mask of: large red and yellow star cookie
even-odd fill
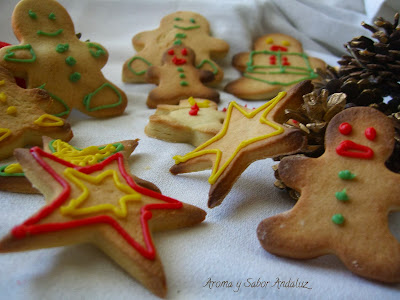
[[[174,157],[176,163],[170,170],[172,174],[187,173],[212,168],[212,172],[209,181],[211,185],[208,204],[211,209],[221,203],[243,171],[254,161],[262,159],[296,152],[304,145],[305,139],[299,130],[286,129],[281,125],[284,121],[284,109],[299,106],[302,102],[302,96],[314,89],[309,80],[297,85],[288,92],[281,92],[278,96],[256,109],[252,110],[241,106],[234,102],[230,103],[222,129],[218,134],[186,155]]]
[[[2,67],[0,67],[0,160],[12,156],[14,149],[28,145],[40,145],[43,134],[55,138],[59,138],[69,142],[73,135],[69,123],[62,119],[45,113],[42,109],[51,102],[51,98],[44,90],[38,89],[23,89],[16,84],[14,78],[10,72]]]
[[[178,201],[137,185],[126,169],[126,164],[122,153],[117,153],[94,165],[82,167],[77,166],[35,147],[30,150],[26,149],[16,149],[16,156],[29,179],[44,195],[48,204],[20,225],[14,227],[9,234],[0,241],[0,252],[10,252],[60,246],[79,243],[93,243],[101,249],[132,276],[155,294],[162,297],[166,295],[166,281],[162,265],[153,243],[151,232],[190,226],[202,222],[205,217],[205,212],[198,208]]]

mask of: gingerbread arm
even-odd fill
[[[160,80],[161,74],[161,67],[157,66],[152,66],[148,68],[145,75],[146,81],[146,82],[153,83],[158,85]]]
[[[213,73],[211,71],[205,70],[199,70],[199,78],[202,83],[206,83],[211,82],[213,81],[215,77]]]
[[[243,53],[239,53],[233,56],[232,60],[232,64],[235,68],[241,72],[245,72],[249,58],[249,53],[247,52],[241,52]]]
[[[315,165],[315,160],[301,155],[292,156],[283,158],[279,164],[278,171],[280,179],[288,186],[298,191],[301,191],[302,187],[306,185],[307,177],[308,170],[313,171],[313,165]]]
[[[132,44],[135,50],[137,51],[141,51],[145,46],[145,45],[148,41],[148,37],[149,37],[151,32],[154,32],[152,31],[146,31],[136,34],[132,39]]]
[[[211,37],[210,40],[209,44],[211,45],[210,54],[211,57],[220,58],[224,57],[229,50],[229,44],[225,41],[221,39]]]
[[[16,76],[24,77],[24,71],[26,68],[26,64],[33,64],[36,60],[36,55],[31,45],[27,44],[28,45],[7,46],[0,49],[0,64],[4,67],[12,72]]]
[[[100,64],[100,68],[101,68],[106,64],[109,55],[106,49],[101,45],[97,43],[91,42],[85,42],[85,43],[88,48],[88,50],[93,58]]]

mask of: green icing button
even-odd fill
[[[68,56],[65,60],[66,64],[70,66],[74,66],[76,64],[76,60],[71,56]]]
[[[77,72],[72,73],[69,77],[70,81],[72,82],[76,82],[80,80],[81,78],[81,74]]]
[[[337,192],[336,191],[335,196],[337,200],[342,201],[348,201],[349,199],[348,195],[347,194],[345,189],[341,190],[343,191]]]
[[[68,51],[69,47],[69,44],[65,43],[67,44],[58,44],[56,47],[56,51],[59,53],[63,53],[67,51]]]
[[[352,173],[348,170],[343,170],[338,173],[339,178],[345,180],[351,180],[355,178],[356,176],[356,175]]]
[[[333,223],[338,224],[336,225],[340,225],[343,224],[345,220],[342,214],[337,214],[333,215],[331,219]]]

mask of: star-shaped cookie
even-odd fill
[[[281,125],[284,121],[284,109],[299,106],[302,102],[302,95],[311,91],[313,87],[310,81],[305,81],[292,88],[288,93],[282,92],[276,97],[258,108],[253,110],[243,107],[234,102],[230,103],[222,129],[218,134],[186,155],[174,157],[176,163],[170,170],[172,174],[186,173],[212,168],[212,172],[209,181],[211,185],[209,195],[208,206],[212,208],[219,205],[223,200],[241,174],[252,162],[262,159],[296,152],[304,145],[305,139],[299,130],[286,128]]]
[[[0,66],[0,160],[12,156],[14,149],[28,145],[40,145],[44,135],[69,141],[73,135],[69,123],[63,119],[45,113],[44,108],[51,102],[51,98],[46,91],[39,89],[23,89],[16,84],[14,78],[10,72]]]
[[[78,166],[83,166],[92,165],[97,163],[117,152],[124,151],[124,155],[128,157],[138,145],[138,140],[129,140],[98,146],[91,146],[81,149],[73,146],[59,139],[55,140],[48,137],[43,137],[43,148],[46,152],[51,153],[60,158]],[[19,193],[39,193],[39,191],[34,187],[32,185],[26,177],[19,163],[0,166],[0,190]],[[136,183],[140,185],[159,192],[158,188],[151,183],[143,180],[132,175]]]
[[[394,145],[394,129],[390,119],[380,112],[372,108],[362,107],[348,108],[335,116],[328,125],[325,137],[325,153],[317,158],[309,158],[302,156],[292,156],[283,158],[279,165],[279,175],[285,184],[301,193],[299,200],[291,210],[264,220],[258,227],[257,233],[262,246],[271,253],[288,257],[302,259],[312,258],[328,254],[336,254],[349,270],[361,276],[385,282],[400,282],[400,244],[389,230],[388,223],[388,213],[400,209],[400,175],[386,169],[385,162],[392,153]]]
[[[122,153],[117,153],[92,166],[79,167],[35,147],[31,149],[17,149],[15,154],[30,181],[43,193],[48,204],[27,220],[13,228],[9,234],[0,241],[0,252],[11,252],[61,246],[80,243],[92,243],[101,249],[127,272],[160,298],[166,296],[166,281],[162,265],[152,240],[151,232],[179,228],[194,225],[204,220],[205,212],[198,208],[181,202],[137,185],[127,170],[127,166]]]
[[[171,142],[189,143],[194,146],[198,146],[210,139],[218,133],[222,126],[225,116],[225,112],[219,111],[217,106],[214,102],[203,99],[191,98],[187,100],[181,100],[179,105],[158,105],[155,114],[150,116],[148,125],[145,128],[145,132],[148,136]]]

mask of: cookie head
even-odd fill
[[[287,35],[281,34],[269,34],[258,39],[255,44],[255,50],[264,50],[276,52],[280,51],[283,55],[286,52],[302,52],[303,50],[301,45],[299,41],[292,37]]]
[[[63,36],[63,38],[75,35],[73,22],[64,7],[54,0],[22,0],[16,5],[12,18],[12,23],[15,34],[20,41],[22,40],[25,42],[40,41],[44,39],[57,39]]]
[[[184,11],[181,11],[168,15],[161,20],[160,27],[172,28],[177,29],[184,31],[199,31],[197,30],[209,32],[209,23],[205,18],[198,14],[193,12]]]
[[[325,138],[326,152],[335,152],[342,157],[352,159],[365,160],[376,159],[383,162],[387,160],[393,151],[394,143],[394,130],[389,118],[382,113],[372,108],[357,107],[347,109],[333,118],[328,126]]]
[[[175,45],[167,50],[164,54],[163,57],[163,64],[167,64],[174,65],[178,67],[186,65],[193,65],[195,61],[195,54],[193,50],[183,45]]]

